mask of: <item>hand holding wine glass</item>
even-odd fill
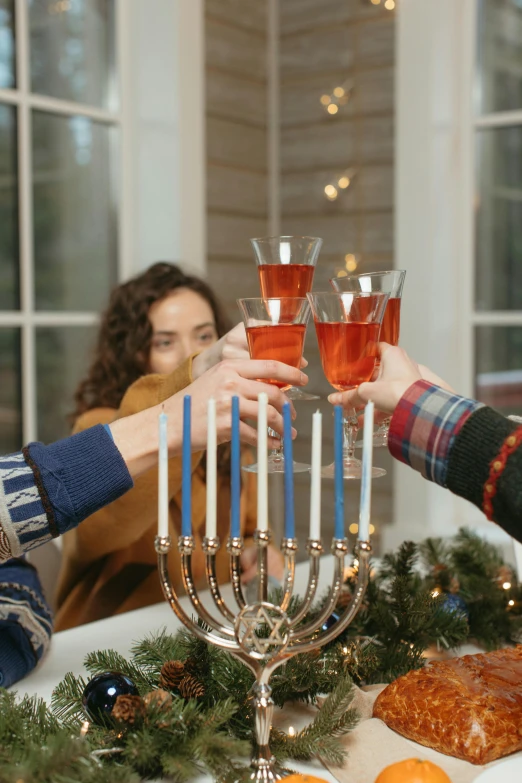
[[[310,312],[310,308],[306,298],[261,298],[239,299],[238,304],[244,320],[251,359],[274,360],[295,368],[300,368],[307,323]],[[281,447],[273,450],[268,460],[268,473],[284,473],[284,456]],[[267,381],[277,386],[283,391],[289,390],[293,384],[284,384],[276,377]],[[303,472],[309,469],[308,465],[294,462],[294,472]],[[252,472],[257,472],[257,464],[242,469]]]
[[[334,405],[340,405],[349,410],[363,406],[371,399],[379,410],[389,415],[393,414],[398,403],[408,388],[418,380],[426,380],[448,391],[454,391],[451,387],[428,368],[418,364],[400,347],[390,345],[385,342],[380,342],[378,347],[380,358],[380,366],[378,376],[374,381],[361,383],[357,388],[341,393],[334,393],[329,396],[329,402]]]
[[[324,373],[330,384],[340,392],[355,389],[372,378],[378,355],[377,349],[382,321],[389,295],[382,293],[360,293],[311,293],[307,295],[311,304]],[[344,479],[362,478],[362,464],[354,457],[356,435],[358,430],[358,419],[354,407],[345,407],[343,454]],[[323,468],[322,475],[329,478],[334,478],[334,464]],[[377,477],[387,473],[382,469],[373,467],[372,476]]]

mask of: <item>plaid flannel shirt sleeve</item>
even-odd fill
[[[455,439],[464,424],[475,411],[485,405],[444,390],[426,381],[421,380],[411,385],[401,399],[392,417],[388,441],[390,453],[397,459],[409,465],[428,479],[442,486],[447,487],[448,459]]]

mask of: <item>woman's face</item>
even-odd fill
[[[192,354],[201,351],[218,340],[213,312],[209,304],[201,295],[187,288],[178,288],[153,304],[150,309],[149,316],[153,332],[149,357],[149,373],[169,374]]]

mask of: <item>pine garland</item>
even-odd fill
[[[68,672],[54,691],[51,709],[37,698],[16,700],[14,694],[0,690],[0,783],[106,783],[136,783],[144,778],[169,776],[182,783],[204,771],[223,781],[248,779],[248,769],[236,761],[249,756],[253,737],[254,717],[249,693],[254,680],[252,673],[236,659],[183,630],[172,636],[164,630],[134,644],[129,660],[112,650],[89,652],[84,663],[91,676],[115,670],[133,679],[140,696],[120,697],[113,711],[113,727],[91,725],[85,738],[79,735],[85,716],[81,698],[87,681]],[[293,658],[272,675],[273,698],[278,706],[294,700],[316,705],[319,694],[329,694],[310,725],[292,737],[273,728],[271,739],[272,751],[281,759],[307,760],[318,757],[333,764],[342,764],[345,755],[337,738],[354,728],[358,717],[352,708],[353,685],[389,681],[424,664],[426,650],[433,645],[448,650],[470,640],[488,648],[520,641],[522,625],[522,591],[509,567],[504,564],[497,550],[470,531],[461,530],[452,541],[428,539],[419,545],[406,541],[396,553],[384,556],[378,573],[372,575],[362,608],[355,621],[339,639],[321,650]],[[445,608],[445,600],[453,593],[464,599],[469,618]],[[350,601],[355,582],[354,576],[346,584],[345,600]],[[293,601],[289,613],[294,613],[298,604]],[[184,693],[183,683],[191,685]]]

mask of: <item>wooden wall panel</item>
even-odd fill
[[[355,126],[350,122],[332,120],[315,125],[297,126],[290,128],[283,128],[281,132],[281,166],[283,174],[293,171],[329,166],[342,168],[349,165],[353,159],[355,148]]]
[[[227,212],[255,217],[266,216],[267,200],[267,178],[265,174],[241,169],[233,169],[226,165],[209,163],[207,167],[207,206],[210,211]]]
[[[342,73],[353,67],[354,61],[354,33],[352,27],[340,26],[326,29],[320,28],[316,30],[311,29],[297,35],[284,38],[281,42],[280,56],[281,76],[283,80],[294,77],[302,78],[319,72],[332,73]]]
[[[262,0],[206,0],[206,17],[231,23],[238,27],[242,27],[250,31],[265,34],[267,22],[267,4]]]
[[[286,173],[283,179],[281,190],[281,200],[283,213],[287,216],[314,213],[324,214],[349,213],[360,210],[391,209],[393,204],[393,169],[391,164],[376,164],[358,169],[349,188],[341,191],[336,201],[330,201],[325,197],[324,186],[337,181],[339,169],[335,167],[314,171],[298,171],[294,173]]]
[[[209,115],[226,118],[264,127],[266,126],[266,110],[267,104],[266,85],[218,70],[208,70],[206,80],[206,108]]]
[[[207,136],[207,162],[216,162],[234,167],[243,168],[247,170],[265,173],[267,169],[267,138],[266,131],[262,128],[245,125],[234,120],[218,119],[209,115],[206,122]]]
[[[210,212],[208,222],[208,252],[210,258],[217,256],[224,257],[244,258],[252,253],[249,238],[263,236],[266,232],[266,220],[262,218],[254,218],[228,214],[220,214],[216,212]]]
[[[249,77],[260,82],[264,82],[266,78],[266,30],[251,32],[227,23],[218,22],[211,18],[207,18],[206,25],[206,55],[208,68],[218,68],[239,76]]]

